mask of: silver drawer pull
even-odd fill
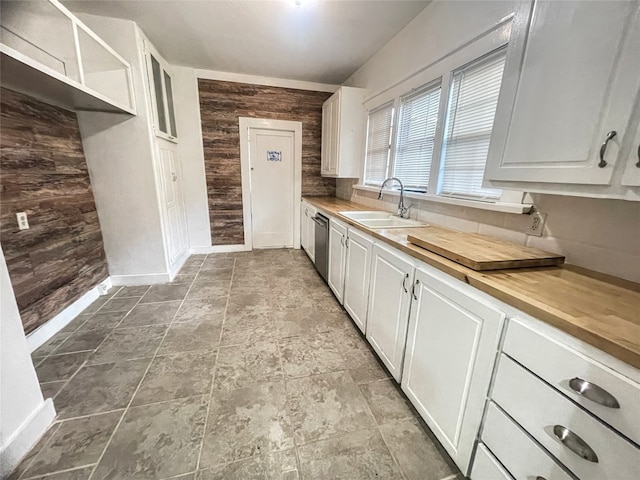
[[[534,480],[546,480],[546,478],[541,476],[536,476],[536,479]]]
[[[608,392],[597,385],[589,382],[577,377],[575,377],[569,381],[570,388],[580,395],[596,403],[606,407],[619,409],[620,406],[616,398]]]
[[[599,461],[597,455],[589,445],[577,435],[568,429],[560,425],[555,425],[553,429],[555,436],[559,439],[562,444],[574,453],[582,458],[594,463],[598,463]]]

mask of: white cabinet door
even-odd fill
[[[338,300],[342,305],[343,301],[345,264],[346,249],[347,227],[343,223],[331,218],[329,224],[329,249],[328,272],[328,284]]]
[[[460,287],[466,287],[460,282],[443,281],[441,272],[419,269],[416,273],[414,287],[414,299],[411,309],[402,384],[402,388],[433,432],[464,474],[467,474],[472,449],[478,432],[498,346],[499,335],[504,318],[504,314],[463,291]]]
[[[315,223],[313,219],[317,212],[315,208],[305,202],[302,202],[301,215],[301,245],[313,263],[315,259]]]
[[[639,124],[636,130],[636,134],[630,146],[630,154],[625,169],[622,180],[622,185],[629,186],[640,186],[640,118],[639,120]]]
[[[348,231],[345,267],[344,306],[354,322],[363,333],[365,333],[367,316],[367,306],[369,295],[371,256],[373,248],[373,240],[349,227]]]
[[[564,2],[536,1],[527,27],[518,28],[510,42],[510,52],[505,70],[485,175],[487,180],[565,184],[610,185],[615,164],[623,162],[621,146],[640,85],[640,71],[638,2]],[[611,130],[618,133],[608,144],[604,156],[606,164],[600,162],[600,147]]]
[[[321,153],[321,174],[330,176],[335,174],[335,170],[332,172],[331,165],[335,165],[335,160],[331,158],[335,153],[335,147],[336,143],[335,138],[335,132],[334,132],[336,125],[334,120],[336,103],[330,99],[323,104],[322,138]]]
[[[366,337],[383,362],[397,381],[401,379],[407,327],[411,297],[410,290],[415,269],[413,262],[397,251],[375,244],[373,248],[371,268],[371,282],[366,329]]]

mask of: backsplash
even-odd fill
[[[1,242],[26,334],[49,320],[108,276],[102,237],[86,162],[75,113],[43,103],[25,95],[2,89],[0,99],[2,130],[0,138],[0,159],[2,170],[0,178]],[[18,230],[16,212],[27,212],[30,229]]]
[[[532,202],[540,212],[548,214],[542,237],[530,236],[524,233],[529,222],[529,216],[503,213],[409,199],[405,199],[405,204],[411,207],[408,212],[411,217],[427,223],[444,226],[451,229],[494,236],[507,241],[565,255],[568,263],[640,283],[640,202],[634,202],[540,194],[531,194]],[[386,194],[381,202],[375,192],[352,189],[355,180],[337,180],[337,196],[367,206],[395,213],[397,209],[398,195]]]

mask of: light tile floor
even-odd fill
[[[204,480],[295,479],[374,479],[435,480],[462,477],[448,456],[444,454],[407,400],[301,251],[275,250],[191,257],[171,285],[114,288],[32,355],[45,397],[52,397],[59,417],[10,478],[47,480],[162,479]]]

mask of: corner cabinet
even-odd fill
[[[358,178],[361,173],[361,152],[365,114],[363,109],[364,89],[349,87],[341,87],[323,104],[322,115],[321,175],[329,177],[340,178]]]
[[[622,173],[640,171],[637,134],[634,124],[640,87],[640,4],[636,2],[557,2],[536,1],[523,7],[514,23],[484,178],[492,186],[524,190],[615,198],[640,199],[640,193],[624,187],[639,184],[640,174],[626,173],[627,182],[621,181]]]
[[[25,1],[3,0],[0,6],[0,72],[2,86],[31,96],[47,103],[73,110],[81,110],[136,114],[130,64],[74,15],[56,0],[39,0]]]
[[[464,285],[455,280],[448,281],[441,278],[445,275],[426,267],[417,270],[412,291],[413,298],[406,344],[405,363],[402,376],[401,387],[435,435],[463,473],[467,473],[484,409],[505,314],[464,289]]]

